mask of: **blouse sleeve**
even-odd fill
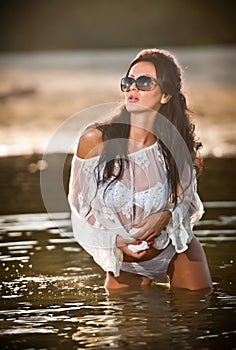
[[[71,171],[68,198],[71,210],[71,217],[73,233],[76,240],[93,258],[95,262],[101,266],[103,270],[112,272],[118,277],[123,258],[123,254],[121,250],[116,247],[116,240],[118,234],[124,238],[124,243],[130,240],[130,236],[123,226],[118,221],[115,213],[107,207],[103,207],[101,199],[96,199],[98,195],[97,192],[96,167],[99,157],[87,159],[81,159],[74,155],[71,166]]]
[[[182,179],[182,188],[184,188],[181,195],[179,196],[177,205],[174,207],[172,203],[168,202],[166,209],[170,210],[171,214],[171,219],[169,223],[166,227],[161,233],[161,234],[155,241],[154,246],[158,249],[163,249],[169,244],[170,240],[174,246],[177,253],[181,253],[188,249],[188,243],[190,243],[194,235],[193,230],[194,224],[198,222],[201,218],[204,213],[203,205],[201,201],[197,192],[197,183],[196,179],[195,172],[192,172],[189,182]]]

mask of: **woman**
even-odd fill
[[[82,246],[107,273],[105,287],[109,290],[133,286],[147,286],[155,279],[168,274],[171,287],[184,288],[191,290],[211,288],[211,280],[204,251],[192,231],[193,224],[200,219],[203,213],[203,207],[196,191],[195,166],[199,144],[195,141],[194,127],[190,122],[185,97],[182,91],[181,71],[173,56],[169,52],[156,49],[142,50],[131,63],[125,76],[121,81],[121,89],[124,94],[124,103],[118,114],[106,122],[89,126],[83,133],[79,140],[77,152],[73,159],[70,182],[69,201],[71,206],[73,231],[76,239]]]

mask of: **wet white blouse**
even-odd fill
[[[78,242],[94,259],[104,270],[113,272],[118,277],[123,259],[123,254],[116,244],[116,239],[119,234],[123,239],[123,243],[128,243],[132,241],[131,235],[135,232],[133,225],[139,223],[146,217],[154,213],[168,209],[172,212],[172,217],[168,225],[154,241],[154,248],[163,249],[168,246],[170,240],[178,253],[185,251],[193,236],[192,228],[194,223],[200,219],[204,212],[203,207],[196,190],[196,178],[189,176],[189,169],[183,173],[181,186],[186,189],[179,199],[178,205],[174,208],[169,199],[169,187],[164,159],[158,142],[150,146],[128,154],[128,159],[122,179],[113,183],[107,187],[106,183],[101,185],[97,188],[96,172],[99,156],[88,159],[81,159],[74,154],[72,162],[69,192],[68,197],[72,213],[71,217],[74,236]]]

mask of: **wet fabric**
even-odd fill
[[[168,268],[169,264],[176,253],[174,246],[171,243],[169,246],[158,255],[154,258],[146,261],[134,262],[123,262],[121,268],[122,272],[123,271],[129,272],[141,275],[149,278],[153,280],[153,279],[160,278],[166,275],[167,273]]]
[[[167,173],[164,158],[158,141],[152,145],[127,154],[123,177],[108,186],[108,182],[97,184],[98,176],[97,168],[99,156],[87,159],[82,159],[74,155],[72,162],[69,192],[69,201],[72,213],[71,217],[74,236],[78,242],[94,259],[104,270],[113,272],[118,277],[123,259],[123,254],[117,246],[117,236],[121,237],[118,244],[126,244],[132,242],[132,235],[135,231],[132,225],[140,223],[146,217],[154,213],[167,209],[171,211],[172,216],[168,225],[154,241],[154,249],[164,249],[169,245],[170,241],[178,253],[185,251],[193,236],[192,225],[200,219],[204,211],[196,189],[196,181],[193,170],[188,167],[182,171],[181,186],[184,190],[179,197],[178,205],[174,207],[170,200],[170,191],[167,178]]]

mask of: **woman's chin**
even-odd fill
[[[141,103],[133,102],[127,102],[125,103],[127,111],[131,113],[141,113],[145,112],[146,113],[150,113],[150,115],[152,115],[154,111],[156,113],[158,110],[156,108],[152,108],[148,106],[140,104]]]
[[[136,113],[134,112],[138,113],[146,111],[146,113],[149,109],[148,107],[140,104],[136,102],[135,103],[133,102],[126,102],[126,107],[127,111],[131,113]]]

